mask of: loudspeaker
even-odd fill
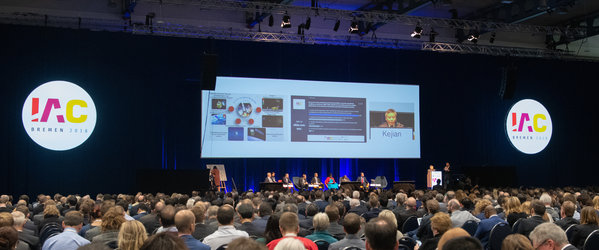
[[[208,54],[204,53],[202,60],[202,81],[201,85],[203,90],[215,90],[215,85],[218,68],[218,55],[214,54]]]
[[[505,100],[512,99],[514,95],[516,89],[517,77],[517,68],[513,65],[508,65],[510,66],[503,67],[502,70],[502,75],[500,88],[499,92],[499,96],[503,99]]]

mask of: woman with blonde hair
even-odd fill
[[[481,220],[486,219],[484,212],[485,207],[489,205],[492,205],[492,202],[486,199],[481,199],[477,202],[476,202],[474,211],[472,213],[474,216]]]
[[[142,245],[147,238],[147,233],[145,228],[142,223],[136,220],[131,221],[127,221],[122,224],[118,236],[118,246],[119,250],[139,250]]]
[[[506,200],[505,205],[504,212],[505,210],[506,219],[510,226],[511,228],[513,225],[518,219],[527,217],[527,214],[522,211],[521,209],[522,209],[520,201],[517,197],[513,196]]]
[[[579,249],[583,249],[584,244],[587,237],[595,230],[599,229],[599,218],[596,211],[593,207],[587,206],[581,210],[580,215],[581,213],[580,225],[574,226],[572,236],[571,244]]]
[[[504,239],[502,243],[501,250],[534,250],[532,245],[529,239],[523,235],[519,234],[513,234],[509,235]]]

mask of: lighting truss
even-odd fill
[[[563,27],[531,25],[466,20],[422,17],[395,14],[391,12],[340,10],[324,8],[316,8],[252,1],[224,0],[139,0],[138,2],[142,3],[160,5],[187,5],[198,6],[202,9],[211,10],[221,10],[251,12],[258,10],[268,11],[270,13],[283,14],[287,12],[291,14],[300,14],[306,16],[317,16],[334,19],[353,20],[376,23],[397,23],[405,25],[415,25],[420,24],[424,26],[443,27],[447,28],[476,29],[483,31],[523,32],[532,33],[543,33],[553,30],[567,30]],[[586,29],[577,29],[576,32],[586,32]]]
[[[434,43],[411,39],[409,40],[371,37],[367,36],[316,34],[299,35],[295,33],[278,33],[258,32],[228,28],[208,27],[165,23],[157,24],[150,26],[138,23],[133,23],[123,20],[114,20],[52,16],[27,13],[0,13],[0,23],[8,24],[77,29],[83,29],[95,31],[102,31],[123,32],[138,35],[147,35],[211,39],[254,42],[269,42],[318,45],[351,46],[366,48],[378,48],[404,50],[418,50],[440,52],[448,52],[470,54],[478,54],[498,56],[507,55],[520,57],[550,58],[595,61],[599,58],[581,57],[565,51],[542,49],[477,45],[446,43]]]

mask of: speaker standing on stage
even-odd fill
[[[450,163],[448,162],[446,162],[443,173],[443,185],[446,189],[449,183],[451,178],[451,174]]]
[[[213,183],[212,183],[219,193],[220,191],[220,172],[216,166],[214,166],[210,172],[213,178]]]

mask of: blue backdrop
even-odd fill
[[[135,173],[147,169],[198,169],[212,163],[225,163],[229,175],[240,189],[256,188],[267,171],[275,171],[280,178],[285,171],[295,176],[305,173],[347,175],[354,179],[361,170],[369,177],[384,175],[390,180],[416,180],[419,186],[424,186],[427,165],[433,164],[440,169],[447,160],[458,170],[464,166],[488,167],[497,166],[515,167],[517,183],[524,185],[583,185],[596,183],[593,176],[598,136],[594,124],[597,119],[595,93],[590,89],[595,80],[597,63],[534,59],[513,59],[518,68],[516,93],[513,100],[502,100],[498,95],[501,78],[501,68],[508,59],[499,57],[346,47],[224,41],[143,36],[115,33],[0,25],[2,57],[0,95],[2,99],[0,129],[1,193],[21,194],[56,193],[136,192]],[[420,84],[422,159],[200,159],[200,84],[203,52],[210,50],[219,55],[218,75],[231,76],[359,82]],[[22,106],[30,91],[44,82],[61,79],[76,83],[91,95],[97,107],[98,119],[94,133],[84,144],[70,151],[58,152],[43,149],[28,138],[21,121]],[[554,124],[553,137],[545,150],[535,155],[525,155],[512,148],[504,132],[506,114],[513,103],[522,98],[533,98],[544,104],[550,113]]]

